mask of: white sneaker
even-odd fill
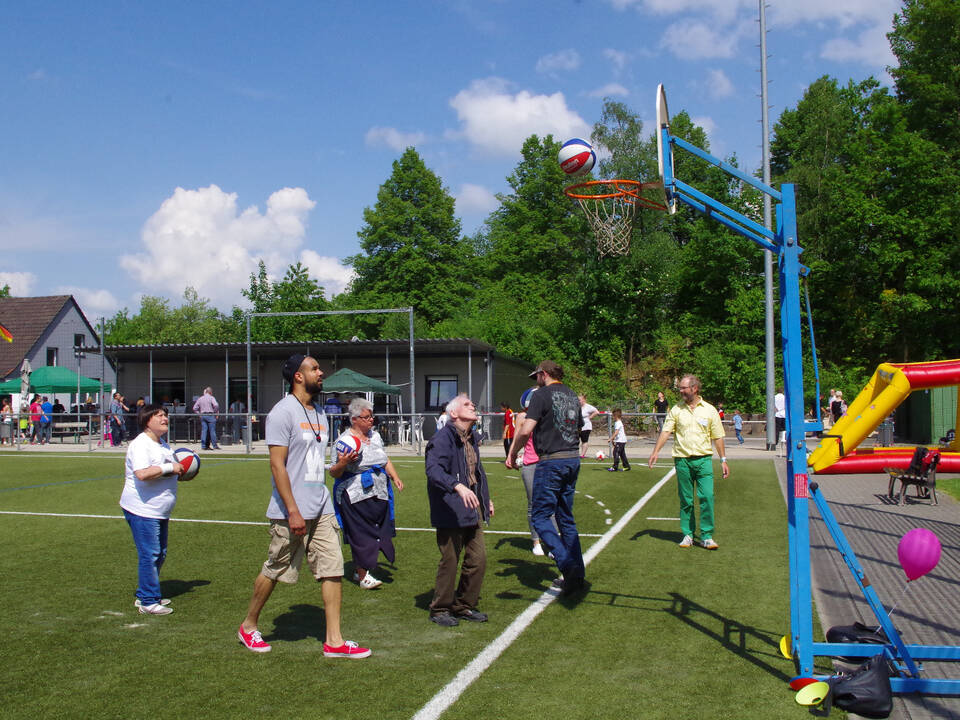
[[[171,604],[171,600],[167,598],[162,598],[159,604],[163,606],[167,606]],[[137,597],[134,604],[137,608],[141,607],[141,600]]]
[[[538,556],[544,556],[545,554],[540,543],[534,543],[532,551],[533,555]]]
[[[383,582],[377,579],[369,572],[367,572],[363,579],[359,581],[360,587],[364,589],[373,589],[379,587]]]
[[[719,546],[712,538],[708,538],[701,543],[704,548],[710,550],[717,550]]]
[[[169,606],[165,606],[160,603],[156,603],[148,605],[140,605],[138,608],[140,614],[163,615],[171,614],[174,611]]]
[[[687,548],[692,547],[693,543],[693,538],[689,535],[685,535],[681,542],[677,545],[682,548]]]

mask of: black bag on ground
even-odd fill
[[[831,688],[831,704],[848,712],[855,713],[868,718],[887,718],[892,710],[892,693],[890,679],[890,666],[884,655],[877,655],[852,671],[831,676],[827,681]]]
[[[855,643],[878,644],[888,644],[889,641],[884,631],[878,626],[870,627],[856,621],[853,625],[848,625],[831,627],[826,633],[826,640],[830,643]],[[843,661],[858,663],[862,662],[862,657],[842,657]]]

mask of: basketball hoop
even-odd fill
[[[638,207],[664,211],[668,209],[666,205],[643,195],[647,190],[662,189],[662,183],[654,182],[643,183],[631,180],[616,179],[588,181],[566,187],[563,192],[569,197],[577,200],[595,234],[599,257],[628,254],[634,218]]]

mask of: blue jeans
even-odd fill
[[[573,504],[580,463],[579,457],[562,459],[541,460],[537,463],[534,478],[531,516],[534,528],[541,541],[553,554],[558,567],[566,579],[584,578],[585,572],[579,536],[573,514]],[[556,519],[556,529],[551,521],[551,515]]]
[[[166,558],[167,550],[169,520],[142,517],[124,510],[124,515],[131,530],[138,555],[138,586],[136,595],[143,606],[161,602],[161,591],[159,579],[159,572]]]
[[[216,432],[216,416],[208,414],[206,415],[201,415],[201,445],[204,449],[210,446],[218,447]]]
[[[737,428],[735,428],[735,433],[738,440],[739,444],[743,444],[744,442],[741,429]]]

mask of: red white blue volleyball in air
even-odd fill
[[[579,138],[574,138],[567,141],[562,145],[558,155],[558,161],[564,173],[570,176],[578,176],[587,174],[592,170],[596,162],[596,153],[588,142]]]

